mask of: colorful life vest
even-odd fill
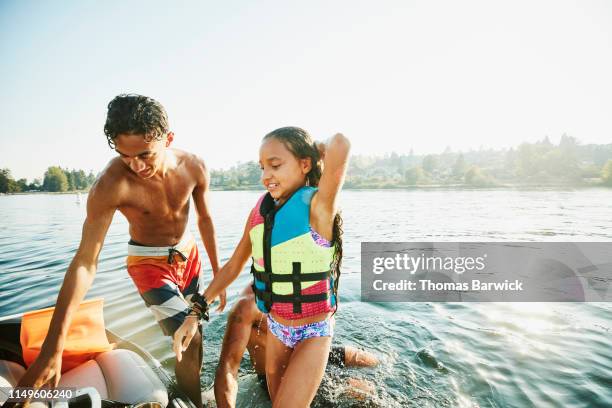
[[[269,193],[261,197],[252,212],[250,234],[253,262],[251,269],[254,278],[253,287],[258,308],[264,313],[268,313],[272,310],[281,317],[288,319],[299,319],[335,310],[336,298],[332,269],[335,247],[324,247],[317,244],[311,235],[310,218],[310,206],[312,198],[317,189],[310,187],[303,187],[298,190],[281,207],[276,207],[273,199]]]

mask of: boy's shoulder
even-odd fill
[[[99,174],[96,180],[90,190],[90,196],[98,197],[99,200],[108,201],[115,201],[119,199],[127,189],[127,167],[122,163],[121,159],[117,157],[110,160],[104,169]]]
[[[204,169],[206,168],[204,161],[201,157],[193,153],[178,149],[174,148],[173,147],[172,152],[176,158],[178,163],[187,167],[197,169],[199,168]]]
[[[126,180],[129,173],[129,169],[127,167],[119,157],[115,157],[109,161],[105,168],[101,171],[98,177],[98,181],[105,183],[115,183],[123,181],[121,180]]]
[[[197,185],[204,186],[208,185],[209,176],[207,167],[201,157],[193,153],[177,149],[172,149],[172,153],[176,159],[178,167],[184,169],[178,173],[196,181]]]

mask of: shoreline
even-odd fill
[[[510,184],[496,185],[472,186],[461,184],[439,184],[435,185],[391,185],[377,186],[373,185],[355,186],[344,186],[342,190],[353,190],[357,191],[368,190],[449,190],[457,191],[484,190],[522,190],[526,191],[543,189],[548,190],[583,190],[596,188],[597,189],[608,189],[612,190],[612,186],[601,184],[575,185],[565,184]],[[7,193],[0,193],[0,196],[27,195],[41,195],[45,194],[52,195],[87,194],[89,190],[76,190],[74,191],[59,192],[37,191]],[[244,185],[246,186],[226,187],[213,186],[209,189],[212,191],[266,191],[259,185]]]

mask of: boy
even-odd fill
[[[189,298],[198,291],[201,264],[195,240],[187,230],[190,197],[195,204],[198,226],[214,275],[219,269],[214,228],[209,211],[208,199],[209,175],[203,161],[195,155],[169,147],[175,136],[169,129],[167,115],[162,105],[154,99],[139,95],[121,95],[116,97],[109,103],[106,123],[104,129],[109,145],[120,155],[110,161],[90,190],[87,203],[87,216],[83,226],[81,243],[66,273],[47,335],[38,358],[29,368],[18,385],[39,387],[45,384],[57,387],[61,371],[63,343],[73,314],[93,282],[102,245],[115,211],[120,211],[129,221],[128,271],[145,302],[155,316],[165,335],[172,336],[187,315]],[[177,362],[175,370],[178,385],[197,406],[201,406],[200,375],[202,360],[202,337],[201,332],[190,346],[181,362]],[[219,310],[225,306],[225,293],[220,296]]]

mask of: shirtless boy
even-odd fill
[[[116,211],[120,211],[129,221],[128,271],[146,304],[155,316],[165,335],[171,336],[188,314],[190,297],[198,291],[201,263],[195,240],[187,229],[190,198],[195,204],[198,228],[214,274],[219,270],[215,234],[209,210],[209,174],[202,159],[190,153],[170,148],[175,134],[169,130],[167,115],[162,105],[154,99],[139,95],[119,95],[109,103],[106,123],[104,129],[109,144],[119,155],[110,161],[90,190],[87,202],[87,216],[83,226],[80,245],[65,275],[48,333],[38,358],[29,368],[18,386],[40,387],[45,384],[57,387],[61,371],[63,345],[73,314],[92,284],[96,273],[98,257],[110,224]],[[181,362],[177,362],[175,370],[178,386],[197,406],[201,406],[200,373],[202,362],[202,338],[201,334],[195,337]],[[219,309],[225,307],[225,294],[221,294]]]

